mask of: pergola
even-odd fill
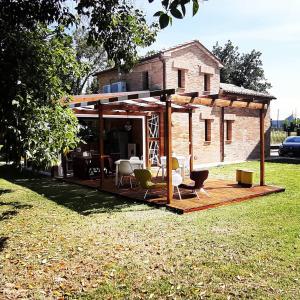
[[[265,125],[264,127],[265,114],[270,102],[274,97],[267,97],[264,95],[238,95],[237,93],[223,92],[211,95],[199,96],[198,92],[179,94],[175,94],[175,89],[165,89],[167,90],[149,91],[121,92],[117,93],[107,93],[87,95],[79,95],[73,96],[70,105],[75,111],[82,113],[84,107],[84,111],[88,113],[98,114],[99,122],[99,132],[100,186],[100,190],[103,186],[104,174],[104,142],[103,137],[104,123],[103,114],[123,114],[146,115],[152,113],[158,113],[166,118],[160,118],[160,130],[165,130],[160,132],[164,140],[165,148],[167,177],[167,203],[170,204],[173,198],[172,177],[172,167],[171,163],[172,155],[172,129],[171,116],[173,112],[181,112],[188,113],[189,117],[189,153],[191,158],[190,165],[190,169],[193,170],[193,126],[192,113],[199,105],[204,106],[217,107],[221,107],[220,126],[221,152],[224,158],[224,107],[233,107],[243,109],[252,109],[260,111],[260,186],[265,185]],[[149,137],[146,133],[146,145],[149,145]],[[148,159],[146,159],[146,165],[148,168]],[[146,158],[148,158],[148,153],[146,149]]]

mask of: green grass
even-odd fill
[[[266,163],[266,182],[286,187],[286,192],[214,209],[183,215],[176,215],[164,209],[157,209],[141,204],[130,202],[91,190],[45,178],[31,177],[26,174],[19,176],[9,168],[1,167],[0,172],[5,179],[0,180],[0,298],[52,299],[56,298],[83,299],[198,299],[206,298],[219,299],[299,299],[300,263],[300,166],[292,164]],[[257,162],[216,168],[211,171],[210,177],[234,178],[235,169],[242,166],[258,171],[259,166]]]

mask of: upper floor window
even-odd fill
[[[149,90],[149,76],[148,71],[146,71],[142,73],[142,80],[143,90]]]
[[[208,74],[204,74],[204,92],[209,92],[210,90],[210,75]]]
[[[178,88],[184,88],[184,83],[185,85],[184,79],[185,81],[184,75],[184,71],[182,69],[178,69]]]

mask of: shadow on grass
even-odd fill
[[[6,220],[11,218],[17,215],[19,210],[22,209],[28,209],[32,208],[32,205],[24,204],[22,204],[18,202],[4,202],[0,201],[0,206],[8,206],[13,209],[10,209],[5,211],[0,214],[0,221]]]
[[[10,189],[1,189],[0,187],[0,197],[3,193],[4,194],[12,192],[12,190]]]
[[[273,157],[275,158],[270,158],[266,159],[266,162],[271,163],[289,164],[300,164],[300,158],[284,157]]]
[[[21,173],[9,166],[2,166],[0,169],[0,175],[7,180],[27,188],[59,204],[77,212],[83,215],[88,215],[100,213],[120,212],[131,211],[143,211],[153,209],[142,205],[137,205],[137,203],[126,199],[101,192],[95,189],[91,189],[59,181],[48,177],[36,176],[29,172],[23,172]]]
[[[7,243],[8,237],[0,237],[0,251],[1,253],[4,249]]]

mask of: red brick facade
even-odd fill
[[[100,90],[107,84],[122,80],[126,81],[128,91],[139,90],[143,90],[143,72],[148,72],[149,81],[148,86],[150,90],[169,88],[176,88],[178,92],[208,92],[211,94],[218,94],[220,87],[220,70],[222,66],[220,62],[205,48],[198,42],[192,42],[160,53],[160,55],[140,63],[128,74],[119,75],[116,70],[112,70],[99,73],[98,77]],[[259,110],[231,108],[225,108],[225,120],[229,120],[232,125],[232,141],[225,141],[224,161],[236,161],[259,158]],[[221,145],[220,140],[220,114],[221,108],[200,106],[193,114],[193,120],[194,162],[196,166],[202,163],[217,162],[221,161],[220,149]],[[172,117],[173,145],[173,149],[176,154],[181,154],[188,155],[188,113],[173,113]],[[269,155],[270,149],[270,114],[268,110],[265,120],[266,146],[266,155]],[[211,142],[205,142],[205,119],[211,120]],[[181,70],[181,77],[183,88],[178,87],[178,70]],[[164,84],[164,64],[165,66],[165,87]],[[205,86],[208,86],[207,91],[203,91]],[[226,138],[226,125],[225,127],[225,140]]]

